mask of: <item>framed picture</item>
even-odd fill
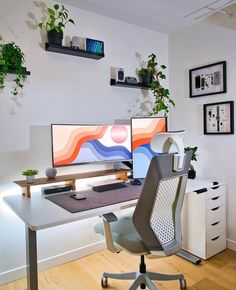
[[[192,69],[189,72],[189,82],[190,94],[190,98],[208,95],[218,94],[222,93],[226,93],[226,61],[221,61],[223,62],[220,62],[204,66]]]
[[[228,102],[223,102],[207,104],[204,104],[204,134],[234,134],[234,102],[232,101],[226,101]]]

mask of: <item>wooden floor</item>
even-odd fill
[[[46,271],[39,274],[39,290],[101,290],[100,282],[102,271],[112,272],[118,272],[135,271],[138,269],[139,257],[129,255],[123,252],[119,254],[113,254],[106,250],[94,254],[54,268]],[[194,265],[176,256],[151,260],[146,258],[147,268],[150,271],[172,274],[179,273],[184,273],[187,282],[189,290],[223,290],[227,289],[236,290],[236,252],[230,250],[226,250],[221,253],[199,265]],[[26,288],[26,279],[22,279],[6,285],[0,286],[0,290],[22,290]],[[126,290],[131,283],[130,281],[114,280],[110,279],[108,289],[117,290]],[[172,281],[170,282],[155,282],[159,290],[175,290],[179,289],[179,285],[178,281]]]

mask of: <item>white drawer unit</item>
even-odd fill
[[[201,181],[197,180],[195,181],[191,180],[188,184],[182,211],[183,219],[182,217],[183,231],[183,243],[182,248],[187,251],[203,259],[207,259],[225,249],[226,247],[226,185],[222,183],[217,184],[210,181]]]

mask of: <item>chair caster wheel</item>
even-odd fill
[[[107,288],[108,286],[108,278],[103,276],[101,280],[101,284],[102,288]]]
[[[187,284],[185,279],[180,279],[179,281],[180,285],[180,289],[183,290],[181,289],[186,289],[187,288]]]

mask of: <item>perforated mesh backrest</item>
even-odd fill
[[[174,240],[175,236],[174,218],[175,214],[174,212],[175,208],[173,205],[175,201],[179,183],[180,177],[176,177],[168,180],[161,180],[157,189],[156,197],[152,211],[150,219],[150,224],[153,231],[163,245],[170,242]]]
[[[191,154],[190,152],[186,154],[185,164],[182,171],[173,171],[173,154],[166,154],[158,156],[154,156],[151,161],[145,181],[144,185],[137,204],[133,216],[133,222],[135,227],[146,246],[151,251],[159,251],[161,248],[167,256],[177,252],[181,247],[181,211],[186,187],[187,177],[187,173],[189,169],[191,158]]]

